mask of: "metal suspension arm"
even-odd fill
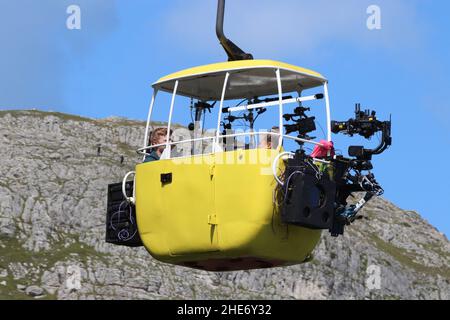
[[[224,18],[225,4],[225,0],[218,0],[218,5],[216,25],[216,33],[218,38],[220,42],[227,54],[229,61],[246,60],[252,60],[253,58],[252,54],[246,53],[225,36],[223,30]]]

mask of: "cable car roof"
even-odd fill
[[[160,79],[152,85],[154,89],[169,92],[173,92],[175,81],[179,80],[177,94],[208,101],[221,99],[225,75],[228,71],[230,74],[229,82],[226,93],[225,100],[250,98],[278,94],[278,88],[274,69],[280,69],[283,92],[289,92],[300,91],[320,86],[327,81],[322,75],[314,71],[281,62],[269,60],[244,60],[210,64],[184,70],[171,74]]]

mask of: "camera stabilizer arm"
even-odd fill
[[[353,146],[349,147],[349,155],[356,158],[352,159],[341,157],[336,157],[332,160],[336,168],[335,177],[337,186],[336,199],[336,218],[330,231],[333,236],[337,236],[343,233],[345,225],[352,223],[357,219],[357,214],[373,197],[382,195],[384,191],[376,180],[374,175],[369,171],[373,169],[371,161],[373,155],[381,154],[392,144],[391,131],[391,120],[382,122],[376,119],[376,115],[375,111],[366,110],[362,112],[358,103],[355,109],[355,119],[350,119],[346,122],[332,122],[332,130],[335,134],[341,132],[351,136],[358,134],[368,139],[378,132],[382,132],[382,137],[379,145],[373,149],[366,149],[361,146]],[[355,205],[347,206],[347,198],[355,192],[365,192],[365,196]],[[363,171],[368,171],[368,174],[363,174]],[[354,174],[350,174],[353,170]]]
[[[336,213],[333,225],[330,229],[332,236],[338,236],[343,234],[345,226],[351,224],[358,218],[357,214],[373,197],[382,195],[384,191],[377,181],[372,173],[363,174],[361,168],[363,165],[365,170],[369,164],[371,166],[370,161],[364,161],[365,163],[361,165],[361,161],[340,157],[336,157],[333,160],[335,170],[336,192],[336,200],[335,204],[336,208]],[[365,192],[365,194],[355,205],[347,205],[347,198],[357,192]]]
[[[336,134],[341,133],[351,136],[351,137],[356,134],[368,139],[375,135],[378,131],[382,133],[381,142],[375,149],[366,149],[361,146],[353,146],[349,147],[349,155],[358,159],[356,160],[371,160],[372,155],[382,154],[392,143],[391,132],[391,120],[382,122],[382,121],[377,120],[375,111],[366,110],[362,112],[360,104],[356,104],[355,111],[355,117],[345,122],[333,121],[331,122],[332,132]]]

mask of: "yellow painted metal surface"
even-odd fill
[[[278,68],[295,72],[301,74],[327,80],[319,73],[308,69],[285,63],[271,60],[243,60],[241,61],[234,61],[218,63],[200,66],[179,71],[166,76],[159,79],[154,85],[168,81],[189,77],[213,73],[223,72],[235,70],[240,70],[256,68]]]
[[[226,72],[230,74],[224,100],[230,100],[264,96],[278,94],[278,88],[275,70],[279,69],[283,92],[297,92],[322,86],[327,80],[317,72],[292,65],[280,62],[269,60],[248,60],[246,61],[236,61],[213,64],[193,68],[177,72],[162,78],[153,84],[153,88],[158,91],[173,93],[175,86],[175,82],[178,81],[177,90],[177,95],[208,101],[217,101],[221,99]]]
[[[281,261],[286,264],[302,263],[310,254],[320,239],[320,231],[292,226],[283,225],[280,220],[280,213],[273,202],[276,183],[272,175],[271,164],[278,152],[274,150],[240,150],[212,155],[203,155],[188,159],[163,160],[136,165],[136,205],[138,228],[145,247],[156,258],[165,262],[179,264],[184,262],[203,261],[218,259],[251,258]],[[172,173],[172,183],[161,184],[161,173]]]

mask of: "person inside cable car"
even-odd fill
[[[278,146],[278,136],[271,134],[264,134],[266,135],[262,135],[260,141],[259,148],[264,149],[276,149]],[[279,127],[273,126],[270,132],[271,133],[279,134]]]
[[[163,144],[167,143],[167,128],[163,127],[161,127],[156,129],[151,133],[149,141],[149,145],[160,145],[158,146],[150,149],[150,154],[145,155],[144,163],[149,162],[156,161],[160,160],[160,158],[166,146]],[[170,135],[172,135],[172,131],[171,129]]]

